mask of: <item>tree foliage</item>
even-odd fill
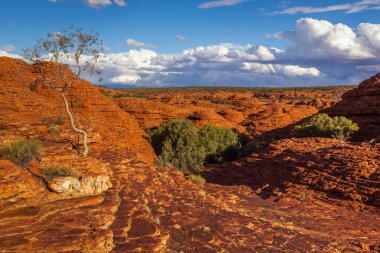
[[[100,75],[102,71],[97,62],[101,56],[102,46],[102,42],[99,38],[99,34],[95,33],[87,33],[80,29],[75,29],[72,27],[62,32],[48,33],[46,38],[39,39],[33,47],[23,50],[24,58],[35,66],[37,74],[31,85],[41,85],[49,87],[53,90],[59,92],[65,105],[66,112],[70,119],[70,125],[75,132],[82,135],[84,148],[83,155],[87,156],[88,151],[87,142],[87,132],[77,127],[70,109],[70,106],[65,96],[66,92],[71,88],[73,84],[81,78],[83,74],[90,75]]]
[[[195,173],[202,170],[209,157],[218,158],[231,147],[237,144],[238,140],[237,134],[232,131],[233,130],[208,125],[198,130],[191,120],[173,119],[164,122],[157,128],[148,131],[149,136],[149,140],[159,158],[160,165],[177,168],[186,174]]]
[[[341,116],[331,117],[323,112],[322,114],[318,114],[312,117],[301,125],[297,125],[294,129],[299,135],[307,137],[332,137],[341,140],[348,140],[353,133],[359,130],[358,124],[352,122],[351,120]]]

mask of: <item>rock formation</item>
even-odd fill
[[[250,93],[197,94],[205,99],[193,99],[194,94],[162,96],[155,95],[145,101],[122,99],[118,101],[124,110],[90,84],[84,81],[75,85],[70,97],[71,105],[78,123],[89,131],[91,138],[89,158],[77,156],[76,138],[67,123],[58,122],[57,117],[65,114],[58,96],[48,90],[29,86],[34,74],[33,67],[19,60],[0,57],[0,146],[7,142],[28,138],[40,141],[44,151],[43,158],[32,161],[27,171],[5,159],[0,159],[0,252],[240,252],[378,252],[380,248],[379,209],[379,144],[348,144],[328,139],[294,139],[275,142],[265,150],[233,163],[210,166],[204,174],[208,181],[205,185],[195,185],[176,169],[158,168],[151,163],[155,155],[144,138],[145,134],[141,127],[153,126],[169,116],[188,117],[200,110],[198,124],[214,123],[245,128],[240,122],[249,115],[274,107],[273,101],[261,101]],[[43,169],[50,166],[63,166],[73,168],[79,173],[79,179],[72,177],[59,177],[48,182],[41,180]],[[284,115],[294,107],[309,108],[311,114],[317,109],[283,99],[278,115]],[[288,122],[305,116],[294,111]],[[52,123],[57,123],[55,131],[50,131]],[[136,104],[144,105],[139,112]]]
[[[327,111],[330,115],[345,116],[351,119],[359,125],[360,129],[358,133],[355,137],[359,140],[370,140],[376,137],[380,142],[380,73],[362,82],[359,87],[348,92],[343,95],[343,99]]]

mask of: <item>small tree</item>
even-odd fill
[[[25,59],[34,65],[37,71],[37,77],[33,80],[33,84],[37,85],[41,84],[50,88],[55,91],[59,92],[64,104],[66,112],[70,120],[70,125],[75,132],[83,136],[83,145],[84,147],[83,156],[87,156],[88,150],[87,139],[88,135],[86,131],[77,127],[72,114],[66,97],[66,93],[71,88],[73,84],[81,78],[83,74],[96,75],[100,76],[101,71],[97,63],[103,49],[102,44],[97,33],[86,33],[79,29],[73,29],[72,27],[60,33],[48,33],[46,38],[38,40],[33,47],[23,51]]]

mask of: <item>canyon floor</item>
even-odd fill
[[[78,125],[89,132],[89,157],[79,157],[76,145],[78,139],[67,119],[55,134],[49,132],[49,126],[57,117],[65,117],[64,107],[59,95],[47,88],[34,86],[35,68],[20,60],[0,56],[0,146],[16,140],[33,139],[41,142],[45,154],[38,160],[34,160],[26,170],[5,159],[0,159],[0,252],[243,252],[380,252],[380,73],[357,86],[298,88],[188,88],[156,89],[112,89],[95,86],[83,80],[76,82],[68,93],[71,108]],[[211,164],[201,173],[207,182],[203,185],[193,184],[180,171],[155,166],[156,155],[147,140],[146,129],[158,126],[162,121],[174,118],[185,118],[194,121],[198,127],[210,124],[233,129],[257,142],[268,142],[267,146],[240,159],[222,164]],[[348,117],[358,124],[361,130],[349,142],[329,138],[295,138],[291,130],[295,124],[319,112]],[[81,175],[81,190],[70,188],[63,192],[52,191],[52,186],[40,180],[42,170],[50,166],[74,167]]]

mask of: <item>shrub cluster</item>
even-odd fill
[[[191,120],[173,119],[161,123],[159,127],[154,129],[148,130],[149,140],[156,153],[159,157],[158,161],[161,166],[178,168],[185,174],[197,173],[202,170],[206,162],[223,160],[226,153],[238,143],[238,134],[229,129],[208,125],[198,129]]]
[[[42,170],[41,172],[43,176],[46,181],[50,181],[56,178],[61,177],[71,177],[78,178],[79,176],[76,170],[71,168],[65,167],[58,167],[52,166]]]
[[[318,114],[312,117],[307,121],[302,124],[298,125],[294,127],[294,131],[303,137],[332,137],[341,140],[348,140],[352,133],[356,132],[360,129],[357,124],[352,122],[351,120],[344,117],[339,116],[331,117],[323,112],[322,114]]]
[[[30,163],[34,158],[38,158],[42,156],[42,149],[40,143],[34,140],[28,140],[30,139],[26,140],[21,140],[6,144],[1,148],[0,153],[2,158],[8,159],[14,163],[25,169]]]
[[[187,176],[187,179],[192,182],[198,185],[202,185],[206,183],[206,181],[202,176],[194,174],[191,174]]]

